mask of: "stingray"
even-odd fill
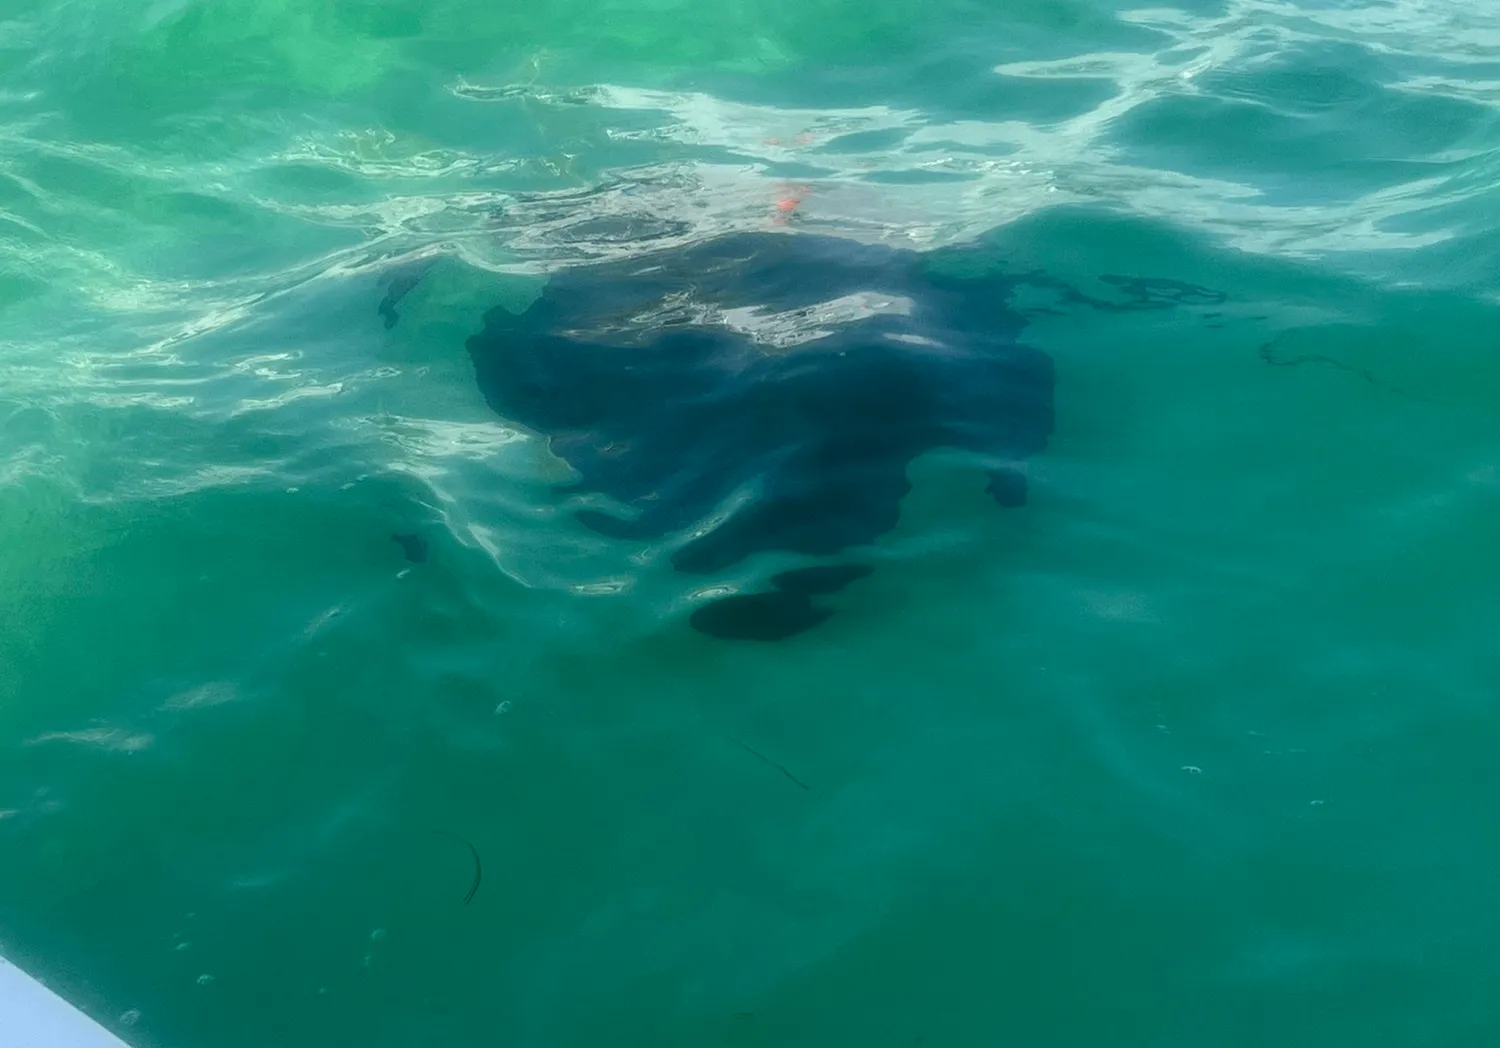
[[[912,459],[942,447],[974,454],[995,504],[1016,508],[1027,501],[1026,460],[1043,452],[1054,426],[1052,359],[1018,339],[1026,320],[1007,304],[1015,281],[975,266],[937,266],[923,253],[803,233],[738,233],[610,262],[585,264],[557,272],[524,313],[493,308],[467,343],[479,389],[494,412],[545,437],[578,478],[559,492],[597,505],[574,511],[580,524],[617,540],[672,543],[671,564],[683,574],[713,577],[763,554],[817,562],[776,574],[763,592],[738,593],[698,607],[689,623],[702,633],[737,639],[781,640],[826,621],[832,610],[818,601],[870,573],[869,564],[825,561],[869,545],[896,526]],[[393,318],[396,295],[382,303],[382,316]]]

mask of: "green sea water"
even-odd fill
[[[138,1048],[487,1045],[533,1048],[1205,1048],[1500,1044],[1500,425],[1500,8],[1479,0],[803,0],[8,0],[0,9],[0,948]],[[767,646],[717,642],[686,628],[693,589],[646,548],[592,538],[545,499],[561,465],[483,403],[463,345],[489,307],[528,302],[554,266],[784,220],[789,195],[802,229],[926,250],[980,238],[995,266],[1118,298],[1108,275],[1184,281],[1223,293],[1223,304],[1109,313],[1031,291],[1025,338],[1057,361],[1057,427],[1022,510],[997,512],[963,462],[928,455],[869,579],[838,597],[840,614],[800,637]],[[392,267],[436,258],[389,331],[375,311]],[[426,562],[406,562],[392,532],[426,536]]]

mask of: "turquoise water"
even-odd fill
[[[1035,1046],[1492,1045],[1500,1035],[1500,836],[1494,810],[1500,497],[1500,11],[1474,0],[1181,2],[1148,8],[1096,0],[822,0],[482,2],[478,0],[9,0],[0,24],[0,946],[137,1046]],[[997,512],[964,462],[938,453],[916,463],[898,528],[875,544],[878,566],[815,631],[772,645],[720,643],[686,628],[696,588],[640,544],[599,541],[547,502],[562,465],[481,399],[463,343],[493,305],[524,306],[554,266],[776,224],[926,251],[981,238],[996,265],[1118,300],[1108,274],[1190,282],[1224,293],[1223,304],[1120,314],[1032,290],[1024,338],[1056,361],[1056,431],[1021,510]],[[388,331],[375,311],[391,271],[436,257]],[[428,559],[408,564],[391,533],[422,533]]]

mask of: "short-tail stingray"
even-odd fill
[[[670,560],[680,571],[710,576],[761,552],[825,558],[871,543],[896,525],[912,459],[944,446],[976,453],[989,476],[989,493],[1003,507],[1026,501],[1025,459],[1043,451],[1053,426],[1053,367],[1049,356],[1017,340],[1026,320],[1007,304],[1014,282],[998,275],[952,276],[920,253],[807,234],[744,232],[626,260],[585,265],[555,273],[539,298],[522,314],[494,308],[467,344],[484,397],[497,414],[544,435],[580,478],[565,490],[604,497],[622,508],[622,514],[580,509],[576,518],[599,533],[631,541],[682,537]],[[870,570],[861,565],[824,565],[782,572],[764,594],[740,594],[699,609],[689,620],[701,633],[777,640],[823,622],[829,613],[812,598],[841,589]]]

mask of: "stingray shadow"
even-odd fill
[[[585,265],[555,273],[535,303],[519,314],[495,307],[467,343],[479,387],[493,411],[544,436],[579,477],[562,493],[601,496],[621,511],[579,510],[577,520],[603,535],[635,541],[685,537],[670,556],[676,570],[710,576],[762,552],[826,559],[869,544],[896,526],[911,460],[937,448],[963,449],[980,456],[994,501],[1010,508],[1026,502],[1025,460],[1043,451],[1053,427],[1053,365],[1048,355],[1017,340],[1026,319],[1007,305],[1015,280],[994,274],[955,277],[916,252],[803,234],[744,232],[622,261]],[[714,636],[769,640],[792,636],[825,620],[831,612],[814,599],[841,589],[869,571],[867,564],[826,564],[781,573],[767,592],[735,595],[701,607],[689,619],[694,628]],[[396,296],[382,303],[382,316],[393,317]]]

